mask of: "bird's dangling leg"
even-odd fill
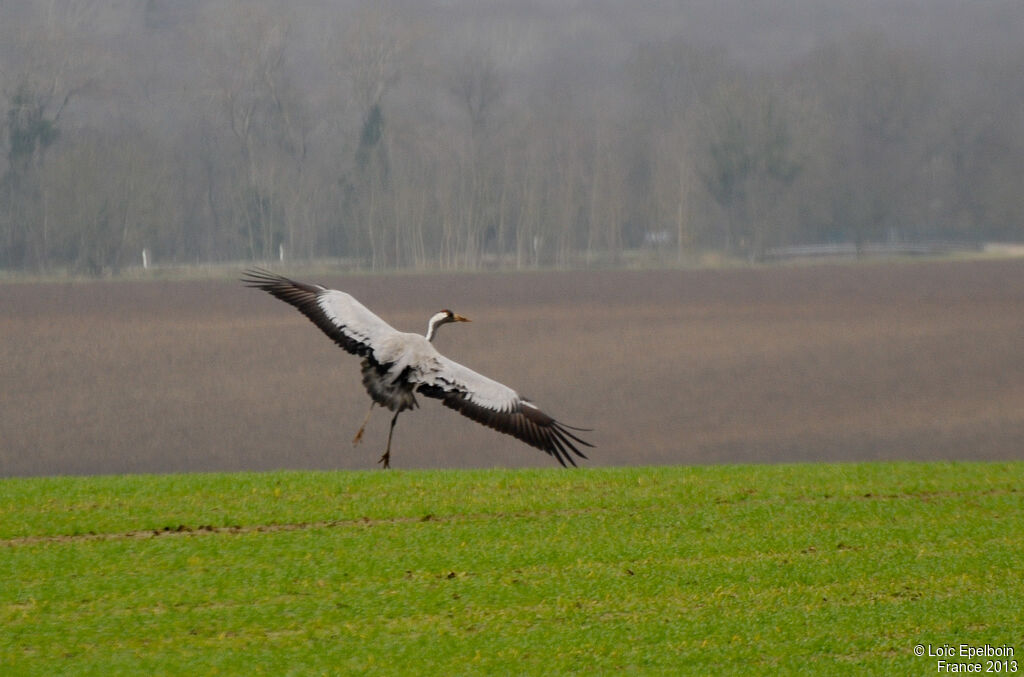
[[[353,445],[354,446],[358,445],[362,438],[364,431],[376,402],[371,401],[370,407],[360,427],[352,441]]]
[[[394,427],[400,411],[397,411],[391,421],[387,443],[386,450],[377,463],[382,463],[384,469],[390,468],[390,449]]]

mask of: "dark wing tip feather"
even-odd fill
[[[577,449],[577,445],[593,448],[590,442],[574,435],[564,428],[570,427],[552,419],[551,425],[548,429],[550,446],[561,452],[561,456],[549,450],[544,450],[555,457],[564,468],[566,460],[575,467],[575,461],[569,453],[569,451],[583,459],[587,460],[587,455]],[[573,428],[574,431],[581,428]]]
[[[593,432],[593,428],[585,428],[573,426],[564,423],[558,422],[558,424],[561,428],[566,429],[572,430],[580,432]],[[592,446],[591,444],[587,446]],[[582,443],[586,444],[585,442]]]
[[[347,334],[344,327],[337,324],[328,317],[319,303],[319,296],[327,291],[326,287],[299,282],[261,268],[252,268],[245,270],[241,280],[248,287],[260,289],[293,306],[301,312],[336,343],[350,353],[367,357],[370,352],[370,347]]]
[[[422,388],[418,390],[425,395],[442,399],[443,404],[476,421],[495,430],[512,436],[550,455],[564,467],[577,465],[574,456],[587,460],[587,456],[577,446],[594,447],[590,443],[573,434],[569,429],[581,432],[587,430],[562,424],[530,404],[520,404],[514,411],[497,411],[472,402],[464,392],[458,391],[445,392],[439,388]]]
[[[326,289],[318,285],[312,285],[296,281],[261,268],[246,269],[240,279],[247,287],[260,289],[269,293],[278,298],[298,307],[298,303],[311,300],[315,302],[317,295]]]

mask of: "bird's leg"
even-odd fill
[[[371,401],[370,407],[360,427],[352,441],[353,445],[354,446],[358,445],[362,438],[364,431],[376,402],[375,401]]]
[[[390,468],[390,449],[394,427],[400,411],[396,412],[391,421],[387,443],[386,450],[378,462],[382,464],[384,469]]]

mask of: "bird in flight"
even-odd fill
[[[391,420],[386,448],[378,463],[389,469],[391,441],[398,415],[405,410],[417,407],[416,393],[440,400],[446,406],[483,425],[512,436],[551,455],[564,467],[567,463],[576,465],[573,455],[587,459],[577,446],[593,446],[573,433],[588,430],[560,423],[511,388],[478,373],[442,355],[431,344],[439,327],[448,323],[470,321],[446,308],[436,313],[429,319],[426,335],[399,332],[349,294],[317,285],[298,282],[266,270],[255,268],[245,271],[242,280],[247,286],[263,290],[295,307],[345,350],[362,358],[362,382],[372,401],[369,410],[353,440],[358,445],[374,406],[379,405],[395,412]]]

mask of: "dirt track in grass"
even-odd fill
[[[444,354],[515,388],[565,423],[593,428],[591,465],[916,459],[1024,459],[1024,261],[976,261],[691,271],[616,271],[309,277],[350,292],[399,329],[423,332],[427,316],[445,306],[474,319],[472,324],[443,327],[435,344]],[[343,352],[291,307],[235,281],[0,284],[0,476],[296,468],[373,468],[383,448],[389,416],[377,409],[359,448],[349,443],[369,404],[359,380],[358,359]],[[422,409],[402,414],[396,429],[392,461],[395,467],[471,467],[552,465],[553,459],[421,397]]]

